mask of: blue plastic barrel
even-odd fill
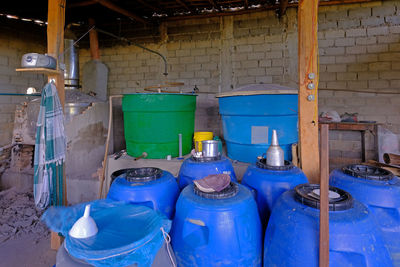
[[[230,175],[232,181],[237,181],[235,173],[232,165],[229,159],[222,157],[218,158],[214,160],[201,159],[197,159],[192,157],[190,157],[183,162],[180,169],[178,178],[179,180],[179,187],[182,189],[189,184],[191,184],[194,180],[201,179],[209,175],[214,174],[226,174]]]
[[[241,266],[245,267],[252,266],[261,266],[262,241],[261,230],[261,226],[256,203],[251,193],[248,189],[241,185],[232,182],[229,186],[220,192],[208,193],[201,192],[194,184],[187,185],[183,190],[177,202],[176,212],[171,231],[172,244],[177,260],[178,266],[190,267],[195,266]]]
[[[222,119],[223,132],[227,147],[227,153],[229,158],[245,162],[252,163],[256,157],[265,153],[269,146],[271,139],[273,129],[277,130],[280,145],[284,151],[285,159],[290,161],[292,159],[291,144],[298,142],[298,95],[296,90],[264,90],[262,91],[237,91],[216,95],[219,99],[219,109]]]
[[[302,184],[282,194],[274,206],[265,235],[264,252],[264,266],[298,266],[317,267],[319,263],[319,185]],[[373,216],[365,205],[352,198],[350,194],[338,188],[330,187],[329,211],[329,266],[351,266],[355,267],[392,266],[389,253],[384,244],[382,234],[377,225]]]
[[[245,172],[241,183],[247,186],[254,191],[255,196],[261,220],[264,227],[265,228],[267,224],[272,208],[279,196],[286,191],[300,184],[307,183],[308,181],[302,170],[296,167],[291,162],[285,161],[285,166],[270,166],[266,164],[266,159],[262,158],[257,160],[255,164],[250,165]]]
[[[109,190],[107,197],[109,199],[143,205],[159,211],[165,214],[170,219],[174,216],[175,204],[179,194],[179,189],[175,177],[170,173],[157,168],[146,167],[144,168],[137,168],[127,169],[125,173],[122,174],[114,180]]]
[[[332,172],[330,176],[330,184],[348,191],[355,198],[364,204],[368,206],[371,212],[376,218],[380,228],[382,230],[385,241],[390,253],[395,266],[400,266],[400,179],[388,171],[374,166],[360,165],[349,165],[341,169],[337,169]]]

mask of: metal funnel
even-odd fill
[[[277,134],[276,130],[272,130],[272,133],[271,144],[268,149],[266,153],[266,161],[267,165],[272,166],[284,166],[284,153],[281,147],[279,146]]]

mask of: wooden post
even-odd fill
[[[320,139],[321,147],[320,174],[320,222],[319,245],[319,267],[329,267],[329,196],[329,132],[329,126],[326,124],[322,124],[321,129]]]
[[[47,42],[47,54],[54,57],[57,61],[57,70],[59,70],[59,62],[63,62],[63,58],[62,54],[64,49],[64,35],[65,13],[66,0],[48,0],[48,9]],[[65,100],[64,79],[64,73],[63,71],[58,74],[54,74],[48,75],[48,82],[54,78],[57,89],[59,98],[62,106],[64,107]],[[63,242],[63,238],[56,233],[51,231],[51,249],[58,249]],[[64,190],[63,195],[63,204],[67,206],[67,190],[66,183],[65,170],[64,168],[63,187]]]
[[[319,179],[319,158],[318,135],[318,97],[317,93],[318,85],[318,64],[317,60],[318,52],[317,27],[318,22],[317,18],[318,12],[318,0],[300,0],[298,8],[298,65],[299,87],[299,140],[301,167],[311,183],[318,183]]]
[[[90,48],[92,60],[93,59],[99,60],[100,58],[99,48],[98,39],[98,34],[96,29],[94,29],[89,32],[90,42]],[[95,21],[93,18],[89,18],[89,27],[95,26]]]

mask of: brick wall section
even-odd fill
[[[158,50],[168,58],[169,80],[186,82],[183,91],[191,91],[195,84],[203,92],[213,93],[230,90],[251,83],[277,83],[297,87],[297,10],[291,7],[283,18],[278,19],[273,11],[268,11],[228,17],[190,20],[169,22],[165,25],[167,34],[159,43],[145,43],[147,47]],[[369,3],[320,7],[319,18],[320,74],[320,92],[319,105],[321,111],[334,109],[340,113],[349,112],[357,112],[361,120],[375,120],[388,126],[396,133],[400,133],[400,95],[394,94],[357,93],[350,90],[381,92],[391,91],[400,92],[400,44],[400,3],[396,1],[378,1]],[[159,57],[132,46],[115,46],[101,50],[102,59],[110,69],[109,82],[108,86],[111,94],[127,93],[139,91],[147,86],[164,82],[162,61]],[[196,130],[213,130],[217,133],[221,131],[217,102],[213,94],[200,94],[198,98],[198,107],[196,117]],[[351,133],[337,134],[333,138],[331,145],[332,153],[337,154],[341,151],[354,151],[354,158],[359,154],[359,137]],[[81,65],[90,58],[89,50],[80,50]],[[370,141],[367,146],[372,154],[373,138],[369,137]]]
[[[0,93],[26,93],[26,89],[29,87],[34,87],[40,91],[46,81],[42,75],[35,74],[21,73],[16,72],[15,69],[21,67],[21,58],[23,54],[30,52],[45,53],[45,45],[40,41],[31,38],[29,42],[25,41],[27,36],[23,34],[15,33],[8,31],[4,31],[0,30]],[[27,100],[25,97],[13,96],[0,96],[0,146],[11,143],[15,109],[17,104]]]

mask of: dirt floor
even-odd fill
[[[50,236],[49,231],[45,225],[40,221],[41,212],[35,208],[32,192],[19,192],[14,189],[0,191],[0,267],[40,267],[53,266],[56,261],[56,251],[50,250]]]

